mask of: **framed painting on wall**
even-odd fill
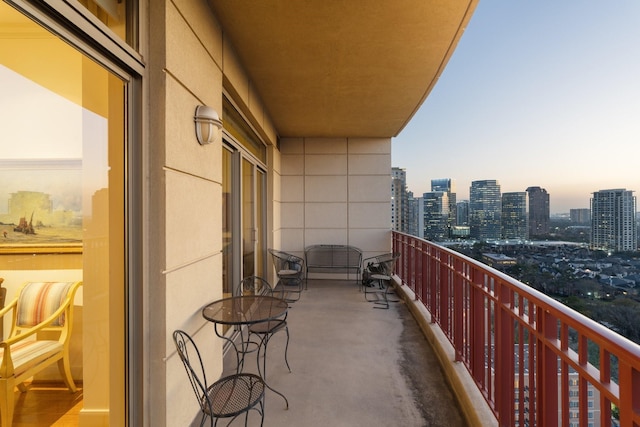
[[[82,250],[82,159],[0,159],[0,253],[39,252],[78,252]]]

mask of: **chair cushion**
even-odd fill
[[[11,355],[14,367],[14,376],[17,376],[28,369],[62,350],[63,344],[58,341],[48,340],[34,340],[30,341],[22,341],[11,346]],[[0,358],[4,357],[4,350],[0,348]]]
[[[17,314],[16,325],[20,327],[30,327],[38,324],[48,317],[59,308],[61,304],[67,296],[69,289],[73,284],[73,282],[31,282],[24,286],[20,294],[17,305]],[[64,315],[60,315],[50,326],[63,326],[65,320]]]
[[[302,272],[298,270],[293,270],[287,269],[285,270],[279,270],[277,274],[280,276],[281,275],[296,275]]]

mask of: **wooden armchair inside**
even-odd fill
[[[26,391],[24,382],[57,361],[60,373],[71,393],[77,390],[71,375],[69,359],[69,343],[73,322],[74,295],[82,282],[27,282],[20,287],[14,300],[8,303],[0,312],[2,317],[11,312],[11,329],[8,338],[0,342],[0,418],[2,427],[12,426],[14,407],[14,394],[16,385],[22,393]],[[58,339],[38,339],[37,333],[44,331],[53,331],[59,333]]]

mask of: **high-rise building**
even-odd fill
[[[624,189],[611,189],[594,192],[591,201],[591,248],[615,252],[624,251],[633,251],[637,250],[636,198],[632,191]]]
[[[391,206],[392,212],[391,219],[392,223],[391,226],[393,231],[408,232],[408,195],[406,189],[406,171],[404,168],[392,167],[391,198]]]
[[[428,240],[437,241],[443,241],[450,237],[449,233],[451,226],[449,222],[449,205],[448,192],[440,191],[431,191],[423,194],[424,218],[424,238]]]
[[[527,240],[529,237],[529,233],[527,207],[527,192],[508,192],[502,194],[501,233],[503,239],[514,239]]]
[[[545,189],[537,186],[533,186],[526,189],[529,199],[529,234],[532,238],[535,236],[541,236],[549,234],[550,214],[550,196]]]
[[[469,200],[464,200],[456,203],[456,214],[457,218],[456,222],[458,226],[469,226]]]
[[[499,183],[495,180],[479,180],[471,182],[470,192],[469,215],[470,237],[481,240],[494,239],[500,239],[501,235],[501,195]]]
[[[412,191],[407,191],[408,197],[407,196],[408,207],[408,218],[407,233],[416,236],[420,236],[419,221],[418,213],[420,208],[419,206],[419,202],[422,198],[415,198]]]
[[[457,212],[456,194],[455,183],[452,179],[446,178],[441,179],[431,179],[431,191],[435,192],[439,191],[448,193],[449,205],[449,213],[448,226],[451,227],[457,225],[457,217],[456,210]]]
[[[573,224],[590,224],[591,220],[591,213],[590,209],[586,208],[582,209],[570,209],[570,219]]]

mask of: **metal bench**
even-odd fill
[[[305,249],[305,259],[307,278],[309,277],[309,273],[344,273],[348,274],[356,273],[356,280],[359,280],[361,271],[362,251],[358,248],[346,245],[321,244],[310,246]]]

